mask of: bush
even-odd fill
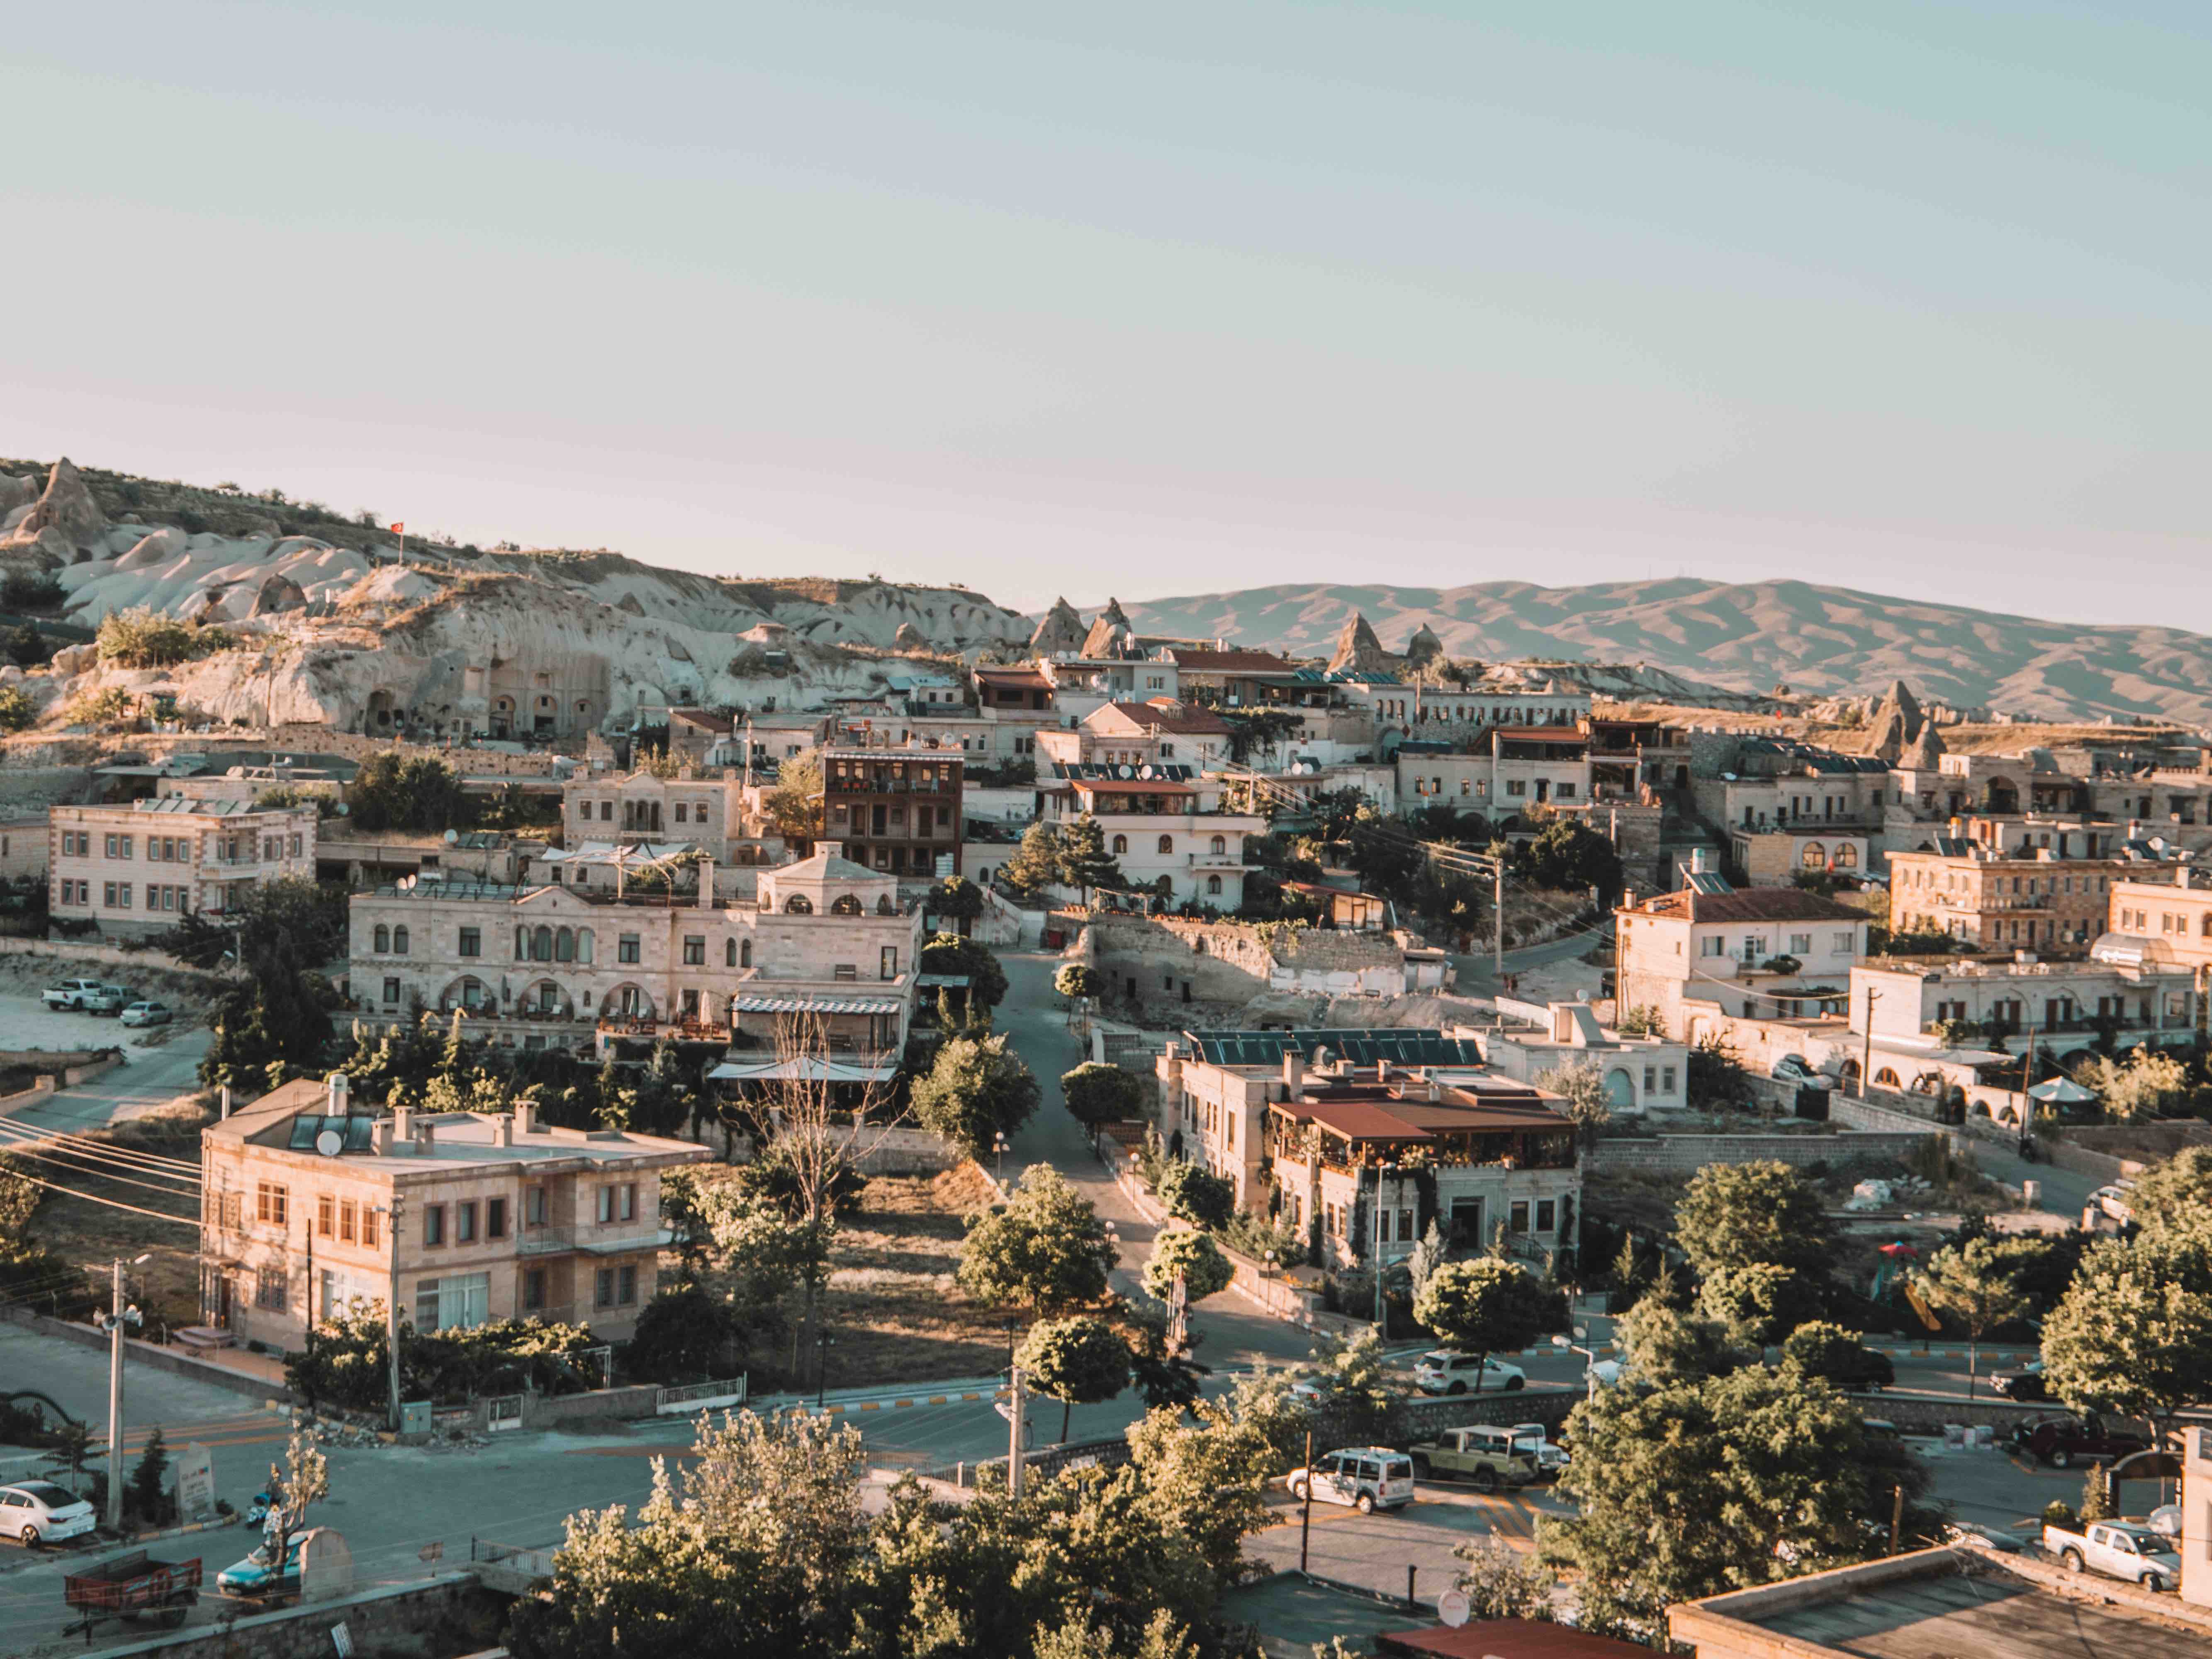
[[[0,582],[0,609],[23,611],[39,611],[58,609],[63,603],[66,594],[58,578],[52,572],[18,568],[10,570]]]
[[[133,703],[130,694],[119,687],[110,687],[95,694],[83,694],[72,700],[63,710],[64,725],[109,727],[131,717]]]
[[[168,667],[234,647],[235,638],[222,629],[188,623],[145,606],[111,612],[102,620],[96,640],[99,659],[125,668],[141,669]]]
[[[17,686],[0,687],[0,731],[13,732],[23,730],[31,725],[36,717],[36,709],[27,695]]]
[[[1235,1209],[1232,1184],[1194,1164],[1180,1161],[1170,1164],[1163,1172],[1158,1186],[1158,1195],[1169,1212],[1199,1228],[1214,1231],[1227,1224]]]
[[[668,1384],[709,1379],[739,1328],[731,1307],[695,1282],[660,1291],[641,1311],[635,1334],[623,1354],[624,1369],[634,1376]]]
[[[1142,1111],[1143,1087],[1139,1079],[1116,1066],[1090,1061],[1062,1074],[1060,1082],[1067,1109],[1086,1129],[1094,1133],[1103,1125],[1134,1118]]]

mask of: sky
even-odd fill
[[[286,492],[473,542],[599,547],[709,573],[961,580],[1023,609],[1295,583],[1796,578],[2016,612],[2212,629],[2204,481],[2212,446],[2212,9],[2199,0],[2100,4],[1578,0],[1575,4],[229,4],[78,1],[14,13],[0,39],[0,149],[9,251],[0,271],[0,453]]]

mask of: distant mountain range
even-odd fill
[[[1196,638],[1221,636],[1305,655],[1328,652],[1348,617],[1364,613],[1386,647],[1397,652],[1425,623],[1454,658],[1493,662],[1548,657],[1659,667],[1742,692],[1765,693],[1782,684],[1800,695],[1878,693],[1901,678],[1928,700],[2057,721],[2158,717],[2194,726],[2212,724],[2212,637],[2172,628],[2080,624],[1925,603],[1787,580],[1740,584],[1680,579],[1553,588],[1509,580],[1444,588],[1350,585],[1284,585],[1122,605],[1140,634]]]

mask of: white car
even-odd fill
[[[1569,1465],[1571,1457],[1565,1449],[1549,1439],[1547,1429],[1539,1422],[1512,1425],[1511,1432],[1516,1449],[1530,1453],[1534,1456],[1540,1476],[1554,1477]]]
[[[1492,1358],[1485,1359],[1449,1350],[1435,1350],[1420,1356],[1413,1372],[1416,1386],[1424,1393],[1433,1395],[1455,1395],[1495,1389],[1516,1390],[1525,1387],[1526,1375],[1519,1367]]]
[[[1348,1447],[1318,1458],[1311,1466],[1293,1469],[1285,1479],[1292,1497],[1304,1502],[1310,1489],[1314,1500],[1346,1504],[1369,1515],[1378,1508],[1395,1508],[1413,1503],[1415,1493],[1413,1464],[1408,1455],[1386,1447]]]
[[[124,1010],[120,1017],[120,1023],[126,1027],[142,1027],[172,1023],[174,1012],[165,1005],[157,1001],[142,1000],[132,1003]]]
[[[64,1540],[93,1532],[96,1522],[94,1506],[68,1491],[50,1482],[34,1480],[0,1486],[0,1534],[19,1540],[27,1548]]]
[[[2134,1219],[2130,1189],[2132,1182],[2103,1186],[2092,1194],[2088,1201],[2089,1206],[2124,1224]]]

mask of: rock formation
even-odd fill
[[[0,515],[21,507],[29,506],[36,501],[40,492],[34,477],[0,473]]]
[[[1031,655],[1049,656],[1061,652],[1079,652],[1085,642],[1086,630],[1079,615],[1064,597],[1059,598],[1039,622],[1028,643]]]
[[[1917,737],[1895,764],[1905,769],[1930,772],[1939,770],[1941,758],[1948,749],[1933,719],[1924,721]]]
[[[1368,672],[1388,672],[1391,659],[1362,613],[1356,613],[1344,623],[1328,666],[1331,672],[1351,671]]]
[[[1869,722],[1873,742],[1869,754],[1894,764],[1919,737],[1927,720],[1917,700],[1902,679],[1894,681]]]
[[[893,642],[894,648],[904,651],[925,651],[930,648],[930,640],[911,622],[903,622],[899,624],[894,635]]]
[[[34,548],[42,557],[60,563],[72,563],[103,554],[109,524],[78,470],[64,457],[55,463],[42,495],[0,545],[10,548]]]
[[[1134,654],[1133,629],[1115,599],[1109,598],[1109,605],[1094,618],[1081,646],[1080,654],[1086,659],[1106,659]]]
[[[1443,659],[1444,653],[1442,639],[1425,623],[1415,632],[1408,641],[1404,654],[1405,666],[1409,672],[1418,674]]]

